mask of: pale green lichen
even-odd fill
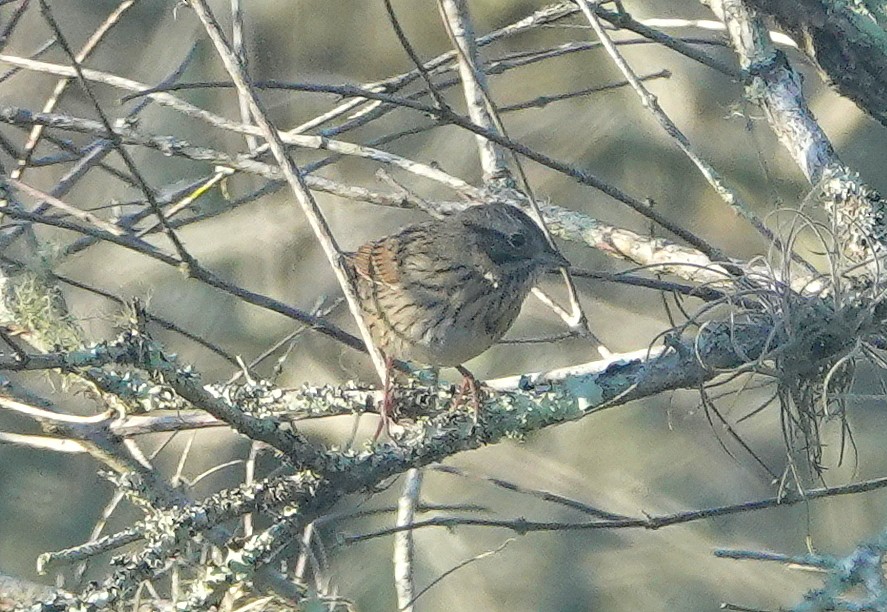
[[[27,338],[28,343],[44,351],[73,349],[82,344],[82,330],[68,312],[62,292],[43,275],[29,271],[20,273],[13,277],[5,277],[2,288],[3,308],[0,318],[0,322],[21,330]]]

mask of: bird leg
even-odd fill
[[[390,424],[393,420],[394,408],[394,393],[393,376],[394,372],[393,363],[393,358],[385,355],[385,378],[383,388],[383,398],[379,409],[380,419],[377,429],[372,439],[374,445],[382,432],[390,439]]]
[[[467,397],[473,409],[473,414],[475,425],[479,419],[481,401],[483,394],[482,384],[468,369],[460,365],[455,368],[464,376],[454,400],[454,407],[459,407]]]

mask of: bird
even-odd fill
[[[528,294],[543,273],[569,267],[569,261],[550,243],[537,223],[518,207],[504,202],[495,201],[471,206],[447,216],[406,226],[395,233],[366,243],[353,252],[345,253],[344,261],[353,281],[362,315],[372,339],[385,358],[390,377],[391,365],[395,359],[433,367],[456,367],[464,375],[471,376],[461,365],[484,352],[501,339],[515,321]],[[383,420],[389,402],[383,401]],[[387,379],[385,400],[389,398]]]

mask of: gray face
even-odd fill
[[[474,236],[478,248],[497,266],[501,266],[502,271],[520,273],[556,269],[570,264],[549,245],[538,225],[526,214],[516,207],[500,203],[493,203],[485,205],[474,206],[458,214],[453,220],[461,222]]]

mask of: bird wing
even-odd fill
[[[359,248],[357,252],[347,254],[347,256],[355,271],[358,275],[375,283],[381,283],[392,286],[400,283],[400,274],[396,259],[396,246],[388,240],[382,240],[365,244]]]

